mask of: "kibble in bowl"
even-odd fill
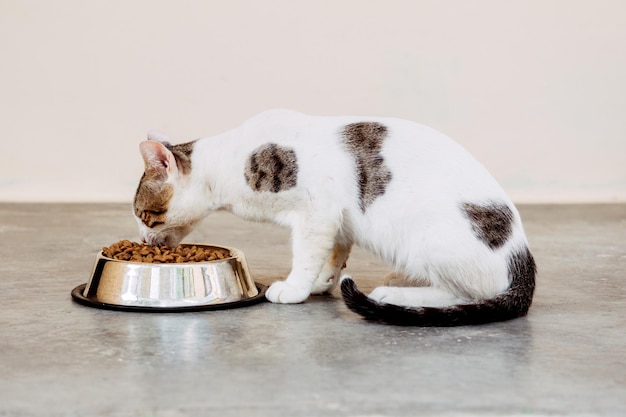
[[[134,242],[127,240],[122,240],[107,247],[103,247],[102,251],[103,255],[109,258],[125,261],[148,263],[175,263],[198,262],[207,262],[225,259],[231,256],[230,250],[221,247],[198,245],[179,245],[171,249],[165,246],[156,246]]]
[[[244,255],[241,251],[235,248],[213,245],[182,244],[174,248],[150,245],[122,240],[102,249],[97,256],[90,280],[85,285],[77,287],[71,292],[74,300],[83,304],[101,308],[130,311],[192,311],[229,308],[252,304],[263,300],[265,287],[254,282],[250,275]]]

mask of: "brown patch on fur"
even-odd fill
[[[165,183],[163,179],[155,176],[155,172],[147,171],[142,177],[136,192],[134,202],[134,208],[135,214],[146,226],[151,228],[164,223],[168,208],[169,203],[174,193],[173,185]]]
[[[387,184],[392,180],[392,175],[389,169],[385,166],[383,157],[380,153],[383,141],[386,137],[388,133],[387,127],[377,122],[360,122],[345,126],[342,132],[342,137],[347,149],[355,159],[359,189],[359,201],[361,210],[364,212],[370,204],[372,204],[377,197],[384,194]]]
[[[471,203],[463,203],[461,207],[466,217],[470,220],[472,228],[476,237],[492,249],[497,249],[506,243],[512,232],[513,212],[507,205],[503,203],[492,202],[484,205],[479,205]]]
[[[165,144],[165,145],[172,153],[176,160],[177,165],[180,171],[184,174],[188,174],[191,170],[191,157],[195,143],[195,141],[175,145]]]
[[[292,148],[280,146],[276,144],[270,143],[258,148],[251,154],[246,162],[244,176],[247,183],[253,191],[267,191],[276,193],[287,190],[296,186],[298,170],[297,160],[295,152]]]

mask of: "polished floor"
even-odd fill
[[[524,206],[520,209],[539,269],[536,297],[528,317],[504,323],[456,328],[406,328],[367,323],[347,310],[338,296],[315,297],[300,305],[262,304],[234,310],[188,313],[134,313],[99,310],[74,303],[69,296],[74,287],[87,281],[99,248],[124,238],[136,240],[136,226],[127,205],[0,204],[0,416],[111,416],[118,417],[253,416],[289,417],[332,416],[626,416],[626,205]],[[214,213],[186,240],[234,246],[245,251],[255,280],[266,284],[288,273],[290,263],[289,231],[268,225],[245,223],[226,213]],[[388,270],[365,252],[356,250],[348,263],[348,270],[364,290],[372,290]]]

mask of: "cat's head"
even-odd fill
[[[191,169],[191,157],[194,142],[171,146],[161,134],[149,133],[147,141],[140,143],[140,152],[145,162],[145,171],[140,181],[134,198],[133,213],[139,226],[140,237],[143,242],[154,245],[166,245],[172,247],[176,246],[195,226],[206,214],[193,202],[190,177]]]

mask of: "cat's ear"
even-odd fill
[[[150,140],[140,143],[140,152],[144,160],[146,172],[151,171],[156,173],[164,178],[178,174],[178,169],[175,158],[171,151],[166,146],[160,142]]]

